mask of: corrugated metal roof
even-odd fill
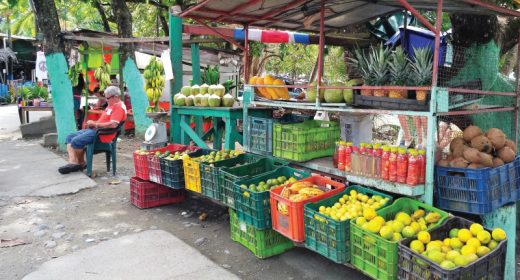
[[[311,32],[319,32],[320,0],[214,0],[204,0],[182,12],[181,17],[196,17],[201,19],[224,23],[247,24],[252,26]],[[350,25],[365,22],[378,17],[404,9],[398,0],[326,0],[325,5],[325,31],[340,30]],[[477,14],[520,16],[518,12],[487,4],[477,0],[445,0],[443,10],[449,12],[459,12]],[[437,0],[409,0],[408,3],[418,10],[435,10],[437,6]]]

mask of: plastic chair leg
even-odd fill
[[[86,171],[87,176],[91,177],[92,173],[93,157],[93,151],[94,145],[88,145],[87,148],[86,158],[87,166],[87,173]]]
[[[114,146],[112,154],[112,166],[113,176],[117,175],[116,174],[116,150]]]
[[[107,172],[111,171],[110,170],[111,157],[111,153],[110,151],[106,151],[108,152],[105,152],[106,158],[106,160]]]

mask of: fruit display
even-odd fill
[[[453,228],[449,231],[449,235],[442,240],[433,240],[428,232],[424,231],[419,232],[416,239],[412,241],[409,246],[412,251],[425,257],[438,265],[444,269],[449,270],[468,265],[485,256],[497,247],[498,243],[506,239],[506,234],[504,230],[497,228],[490,232],[484,229],[483,226],[477,223],[473,223],[469,228]]]
[[[111,65],[107,63],[103,63],[100,67],[96,69],[94,73],[94,77],[99,83],[99,90],[102,91],[109,85],[111,84],[110,73],[111,75],[112,68],[111,70]]]
[[[261,97],[273,100],[289,100],[290,98],[289,93],[287,88],[283,88],[259,87],[259,86],[254,88],[257,95],[261,96]],[[250,78],[249,83],[251,85],[276,85],[281,86],[285,85],[285,82],[279,79],[277,79],[271,75],[267,75],[260,77],[254,76]]]
[[[162,94],[163,89],[165,84],[164,76],[164,68],[161,62],[154,57],[151,57],[149,64],[145,68],[143,75],[145,80],[145,89],[148,100],[155,105],[152,107],[148,107],[146,112],[159,112],[159,100]]]
[[[235,150],[223,150],[219,151],[212,151],[208,154],[194,159],[195,161],[207,163],[213,163],[222,160],[233,158],[243,153],[243,152]]]
[[[229,93],[225,94],[226,90],[223,85],[212,85],[202,84],[204,85],[184,86],[182,87],[180,92],[174,95],[174,104],[178,106],[186,106],[209,107],[233,107],[235,100],[233,96]]]
[[[366,194],[359,193],[355,190],[351,190],[349,194],[345,194],[340,198],[333,205],[326,207],[328,206],[323,205],[319,207],[319,213],[327,216],[337,221],[346,221],[354,218],[363,217],[364,209],[371,209],[376,210],[380,208],[388,202],[390,198],[377,195],[370,196]]]
[[[267,181],[261,181],[256,184],[251,184],[247,185],[243,184],[240,185],[240,189],[243,190],[243,195],[247,197],[249,196],[249,192],[254,192],[258,193],[268,191],[271,189],[282,185],[286,185],[297,181],[298,180],[294,177],[287,178],[286,176],[280,176],[270,179],[265,180]]]
[[[187,155],[193,151],[187,150],[186,151],[180,152],[171,153],[167,151],[167,152],[158,155],[157,152],[155,155],[160,158],[163,158],[170,161],[176,161],[174,160],[185,159],[186,157],[190,157]]]
[[[517,150],[516,146],[512,140],[506,138],[506,136],[500,129],[492,128],[485,133],[477,126],[471,125],[464,130],[462,137],[458,137],[453,139],[450,144],[450,153],[446,158],[442,159],[437,162],[437,166],[447,167],[464,168],[477,169],[490,167],[493,168],[509,163],[515,160]]]
[[[78,85],[79,81],[79,75],[83,72],[81,63],[77,63],[72,66],[69,69],[67,74],[72,86],[74,87]]]
[[[327,103],[343,103],[352,104],[354,98],[352,89],[321,89],[320,92],[320,101]],[[309,84],[310,88],[307,89],[306,100],[310,102],[315,102],[317,96],[316,81]],[[363,80],[357,79],[352,79],[345,83],[337,82],[330,83],[328,86],[336,86],[340,87],[345,86],[353,86],[361,84]]]

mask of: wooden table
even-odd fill
[[[32,111],[49,111],[53,113],[54,115],[53,106],[19,106],[19,108],[21,115],[21,124],[24,124],[29,122],[29,112]]]

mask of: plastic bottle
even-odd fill
[[[406,153],[406,148],[402,147],[398,149],[399,153],[397,157],[397,182],[400,183],[406,183],[407,177],[408,161],[408,157]]]
[[[333,164],[334,168],[337,168],[338,166],[338,152],[340,144],[340,141],[337,141],[335,145],[335,150],[333,156]]]
[[[380,178],[381,176],[381,162],[382,152],[381,145],[379,144],[374,144],[373,147],[373,169],[374,173],[373,176],[377,178]]]
[[[345,151],[345,161],[344,159],[345,165],[345,171],[347,172],[351,172],[352,170],[352,162],[351,155],[353,151],[352,142],[347,142],[347,145]]]
[[[394,147],[396,146],[390,148],[389,162],[388,173],[389,173],[388,178],[389,181],[396,182],[397,180],[397,155],[398,147]]]
[[[419,184],[419,178],[421,171],[420,161],[419,160],[417,151],[412,149],[409,153],[408,160],[407,175],[406,184],[409,185],[414,186],[418,184]]]
[[[381,174],[380,178],[381,178],[384,180],[389,180],[389,161],[390,151],[390,147],[385,145],[382,149],[381,164]]]
[[[365,176],[369,177],[373,177],[374,176],[373,163],[373,158],[374,160],[373,153],[373,148],[371,144],[366,144],[366,149],[364,159],[365,157],[365,162],[363,170],[365,171]]]
[[[418,183],[420,184],[424,184],[425,182],[426,164],[426,159],[425,150],[419,150],[418,153],[418,164],[420,171],[419,175],[419,179]]]
[[[338,163],[337,168],[340,170],[345,170],[345,156],[346,144],[345,142],[341,142],[339,143],[338,154]]]

